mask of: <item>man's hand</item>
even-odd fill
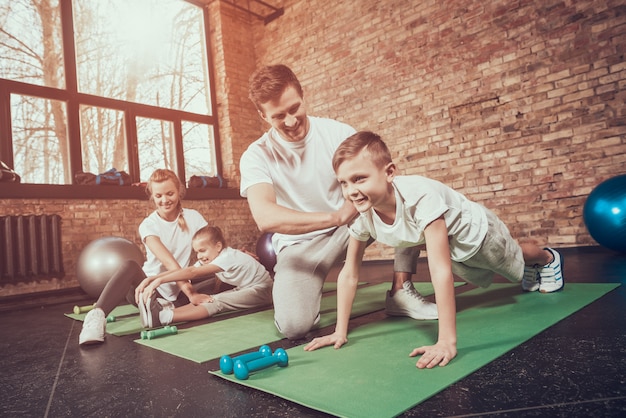
[[[336,218],[336,226],[341,226],[347,224],[357,217],[359,213],[356,209],[351,201],[346,200],[340,209],[335,212]]]
[[[423,346],[415,349],[410,353],[410,357],[414,357],[421,354],[422,355],[415,366],[421,369],[426,368],[432,368],[438,365],[443,366],[447,365],[457,354],[456,344],[437,342],[437,344],[430,346]]]
[[[320,337],[314,339],[304,347],[304,351],[312,351],[326,346],[333,345],[335,349],[338,349],[348,341],[346,336],[340,335],[336,333]]]

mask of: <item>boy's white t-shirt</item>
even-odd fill
[[[382,243],[395,247],[411,247],[425,243],[424,230],[429,224],[443,215],[448,231],[451,259],[460,263],[470,258],[478,251],[487,232],[488,222],[484,207],[468,199],[462,194],[436,180],[416,175],[398,176],[393,181],[396,197],[396,219],[392,225],[385,224],[372,208],[361,214],[349,227],[351,236],[360,241],[367,241],[370,237]]]
[[[285,141],[273,127],[259,139],[251,144],[240,159],[241,182],[240,193],[242,197],[247,197],[247,188],[260,183],[270,183],[275,191],[277,204],[300,212],[332,212],[338,210],[344,202],[342,192],[332,167],[332,157],[339,144],[356,132],[351,126],[335,120],[308,116],[310,130],[304,139],[298,142]],[[286,246],[310,239],[330,229],[295,235],[273,234],[273,245],[276,253]]]
[[[183,208],[183,216],[187,225],[187,231],[183,231],[178,224],[178,218],[173,221],[167,221],[161,218],[156,211],[152,212],[148,217],[143,220],[139,227],[139,233],[143,243],[148,236],[155,236],[159,237],[164,246],[170,251],[182,269],[183,268],[189,266],[191,261],[192,253],[192,238],[195,232],[208,224],[204,218],[198,211],[191,209]],[[144,262],[143,269],[147,277],[151,277],[166,271],[163,265],[150,250],[146,245],[146,261]],[[180,292],[180,288],[175,282],[161,284],[158,289],[160,294],[166,299],[170,301],[176,300]]]
[[[220,281],[238,288],[242,288],[263,282],[267,280],[271,280],[271,277],[263,265],[261,264],[251,256],[241,251],[226,246],[215,259],[209,263],[221,268],[224,271],[214,274]],[[202,265],[198,260],[194,265],[197,267]]]

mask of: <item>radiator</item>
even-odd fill
[[[0,272],[2,281],[33,279],[52,277],[64,277],[61,246],[60,215],[19,215],[17,216],[0,216]]]

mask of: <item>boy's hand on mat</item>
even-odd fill
[[[410,357],[414,357],[421,354],[422,355],[415,366],[421,369],[426,368],[432,368],[438,365],[441,366],[445,366],[456,356],[457,352],[456,345],[450,343],[438,342],[437,344],[430,346],[423,346],[415,349],[410,353]]]
[[[321,337],[318,337],[314,339],[304,347],[304,351],[312,351],[326,346],[333,345],[335,349],[338,349],[348,341],[346,336],[335,333]]]

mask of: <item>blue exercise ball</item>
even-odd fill
[[[583,219],[591,236],[602,246],[618,252],[626,252],[626,175],[621,175],[609,179],[601,183],[592,190],[585,203],[583,213]]]
[[[89,295],[94,298],[98,298],[111,277],[116,273],[121,266],[128,261],[132,260],[141,266],[144,264],[144,255],[142,250],[133,242],[127,239],[120,237],[111,236],[97,239],[91,242],[82,250],[77,262],[77,277],[80,287]]]
[[[256,247],[256,253],[259,258],[260,263],[272,274],[274,273],[274,267],[276,263],[276,255],[272,243],[272,239],[273,233],[265,233],[260,236],[257,242]]]

